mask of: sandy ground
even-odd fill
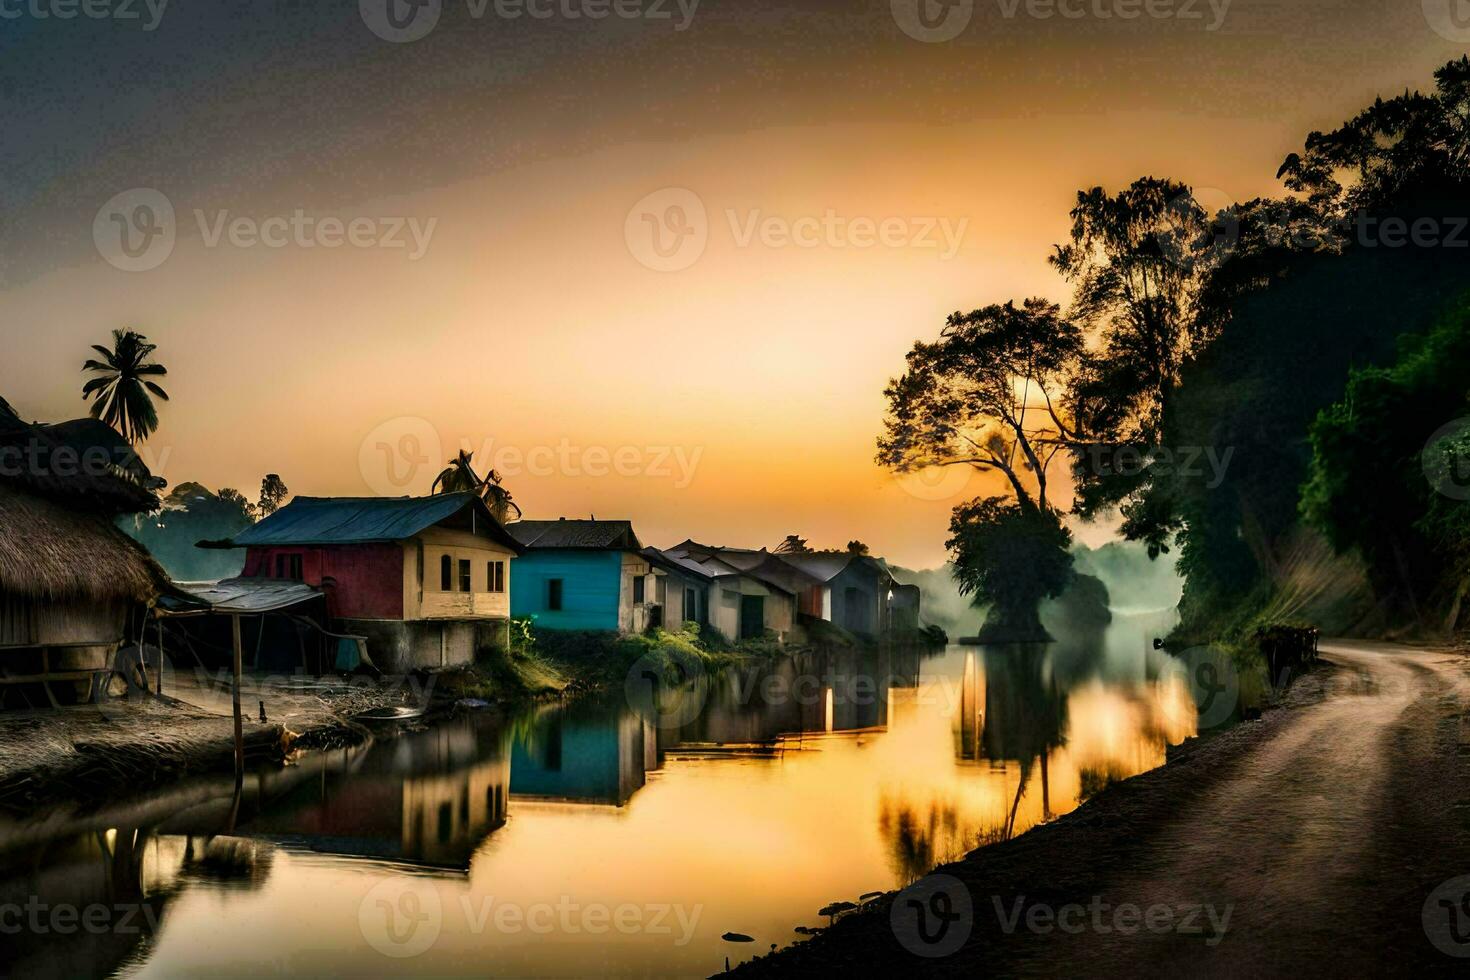
[[[1454,653],[1345,641],[1322,644],[1325,665],[1295,684],[1284,706],[1214,738],[1195,740],[1173,755],[1168,765],[1115,786],[1066,817],[1003,844],[979,850],[921,882],[922,892],[876,900],[817,938],[749,965],[739,972],[813,975],[845,971],[983,976],[1252,977],[1470,975],[1470,959],[1454,958],[1433,945],[1422,914],[1432,892],[1449,879],[1470,874],[1470,658]],[[918,908],[955,917],[945,938],[929,945],[914,938]],[[1456,949],[1470,957],[1470,899],[1465,899],[1464,944]],[[937,918],[926,923],[931,937],[938,935]],[[1142,917],[1155,908],[1153,928]]]

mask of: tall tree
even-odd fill
[[[435,478],[431,493],[473,492],[480,496],[497,520],[504,523],[513,511],[516,519],[521,517],[521,510],[514,502],[509,491],[502,486],[502,479],[499,473],[492,469],[484,479],[474,471],[471,453],[461,450]]]
[[[157,348],[146,337],[132,330],[113,330],[113,346],[92,345],[102,359],[87,359],[82,370],[99,375],[86,382],[83,389],[84,400],[93,400],[91,415],[114,427],[129,443],[137,445],[158,428],[158,416],[152,395],[166,402],[169,396],[161,386],[151,379],[166,376],[166,367],[149,360]]]
[[[1070,578],[1069,534],[1060,522],[1048,494],[1049,466],[1056,455],[1075,443],[1076,434],[1063,396],[1084,354],[1082,333],[1051,303],[1034,297],[1018,308],[1012,302],[949,317],[937,343],[917,342],[908,356],[908,371],[885,389],[889,404],[885,433],[879,438],[878,462],[900,472],[936,466],[966,466],[1005,477],[1011,494],[969,501],[954,510],[949,543],[962,591],[991,606],[981,636],[992,642],[1045,640],[1037,611],[1040,601],[1060,590]]]
[[[278,474],[269,474],[262,480],[257,510],[261,518],[268,517],[276,511],[289,494],[289,490]]]

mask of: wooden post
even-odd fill
[[[242,648],[241,627],[241,617],[235,613],[231,618],[233,655],[233,715],[235,772],[237,789],[243,785],[244,765],[244,751],[241,703]]]
[[[155,615],[157,627],[159,657],[158,660],[157,693],[162,696],[163,693],[164,649],[163,628],[163,622],[161,617]]]

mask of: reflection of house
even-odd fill
[[[865,635],[875,635],[889,628],[890,594],[897,598],[891,573],[883,561],[869,556],[843,553],[816,553],[812,554],[782,554],[781,560],[805,572],[819,583],[802,593],[801,612],[828,621],[850,632]],[[913,620],[917,625],[917,588],[913,588],[913,595],[904,594],[914,607]]]
[[[510,788],[517,798],[623,805],[644,785],[646,772],[658,766],[657,730],[620,705],[574,704],[550,707],[538,716],[534,725],[516,738],[512,754]]]
[[[378,858],[446,868],[466,868],[483,839],[507,821],[510,764],[504,732],[468,718],[376,744],[356,765],[324,773],[321,780],[307,780],[282,799],[269,804],[244,827],[249,833],[326,853]]]
[[[123,439],[106,424],[89,418],[55,425],[24,424],[0,399],[0,684],[31,680],[75,680],[86,685],[112,668],[114,653],[127,634],[128,622],[140,623],[148,605],[168,587],[167,575],[143,549],[113,524],[119,515],[145,512],[159,506],[152,487],[157,484]]]
[[[770,632],[783,642],[796,624],[797,596],[814,585],[815,581],[768,552],[714,547],[687,540],[661,552],[666,556],[698,567],[710,577],[708,622],[730,639],[749,639]]]
[[[553,629],[640,632],[655,624],[658,613],[653,570],[629,521],[563,520],[519,521],[507,527],[525,549],[510,596],[513,615],[533,617],[538,627]]]
[[[367,637],[370,656],[378,668],[394,674],[418,667],[469,663],[480,646],[502,641],[510,613],[511,564],[521,548],[474,493],[452,493],[420,498],[298,498],[221,546],[247,548],[244,578],[300,580],[326,593],[328,614],[346,632]]]

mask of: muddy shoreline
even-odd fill
[[[1211,802],[1222,786],[1252,785],[1264,755],[1293,746],[1317,708],[1357,710],[1340,689],[1362,681],[1354,669],[1325,663],[1301,678],[1261,718],[1171,748],[1166,765],[1112,785],[1067,815],[1008,841],[976,849],[959,861],[936,868],[923,880],[930,896],[941,886],[970,905],[960,946],[937,955],[893,923],[895,892],[881,896],[842,916],[820,934],[733,969],[742,976],[826,976],[841,973],[1018,976],[1055,974],[1058,969],[1104,976],[1150,975],[1158,946],[1093,935],[1063,936],[1054,924],[1041,935],[1005,915],[1016,908],[1086,906],[1098,897],[1138,900],[1123,884],[1140,868],[1165,865],[1173,853],[1160,854],[1161,841],[1179,840],[1182,822]],[[1413,772],[1399,771],[1381,791],[1388,800],[1377,809],[1398,812],[1401,800],[1419,801],[1438,792],[1440,850],[1419,860],[1411,879],[1400,880],[1415,861],[1414,852],[1368,850],[1376,871],[1391,887],[1378,907],[1356,895],[1354,915],[1377,924],[1367,948],[1349,952],[1339,939],[1322,939],[1328,931],[1276,935],[1273,943],[1256,943],[1253,958],[1268,957],[1265,969],[1313,975],[1355,962],[1365,969],[1417,962],[1433,972],[1453,964],[1427,943],[1419,921],[1420,891],[1466,869],[1456,862],[1470,854],[1470,833],[1445,826],[1456,800],[1470,789],[1464,766],[1446,767],[1457,755],[1454,745],[1428,746],[1426,738]],[[1287,863],[1286,849],[1330,831],[1307,820],[1295,825],[1260,827],[1263,839],[1281,844],[1250,849],[1228,877],[1263,883],[1243,886],[1257,908],[1240,908],[1227,944],[1205,927],[1181,948],[1179,936],[1169,936],[1171,958],[1187,947],[1192,971],[1206,975],[1252,975],[1253,969],[1241,959],[1245,920],[1283,888],[1269,879]],[[1397,724],[1403,729],[1389,745],[1397,752],[1413,733],[1448,732],[1445,720],[1415,716],[1433,708],[1451,719],[1466,705],[1451,702],[1441,679],[1425,685]],[[1231,850],[1218,837],[1223,831],[1196,817],[1184,830],[1202,850]],[[1226,894],[1217,883],[1177,883],[1223,905]],[[1390,844],[1404,813],[1368,836]],[[1468,670],[1464,660],[1448,671]],[[1300,913],[1300,902],[1285,915]]]

